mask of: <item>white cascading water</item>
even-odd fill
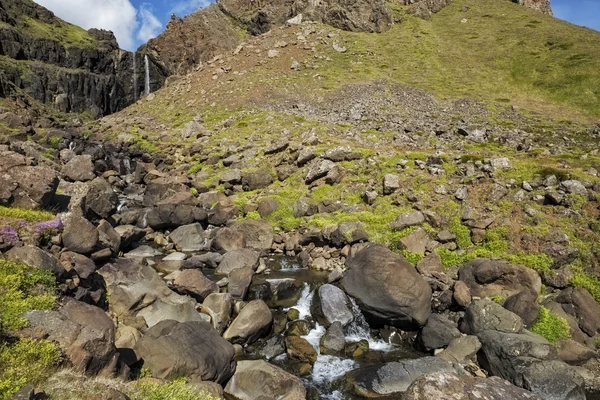
[[[149,59],[147,55],[144,56],[145,72],[145,95],[151,94],[150,93],[150,78],[149,63]]]
[[[364,316],[355,301],[349,297],[352,307],[352,312],[355,317],[354,321],[346,328],[346,342],[357,342],[363,340],[367,340],[369,343],[369,349],[377,351],[389,351],[393,349],[394,346],[380,339],[374,339],[370,333],[370,328]]]
[[[137,84],[138,80],[137,71],[137,67],[136,54],[134,51],[133,56],[133,91],[134,101],[137,101]]]

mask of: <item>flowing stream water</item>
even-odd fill
[[[149,95],[150,93],[150,77],[149,64],[149,60],[148,55],[144,55],[145,79],[145,92],[144,90],[145,95]]]

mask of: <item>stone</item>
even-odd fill
[[[465,400],[542,400],[544,399],[526,390],[513,385],[509,382],[497,377],[488,378],[467,376],[460,376],[450,373],[435,373],[422,376],[415,380],[407,390],[403,400],[421,400],[442,399]]]
[[[116,331],[115,338],[115,345],[120,356],[120,360],[124,362],[126,365],[131,366],[140,361],[134,351],[135,345],[142,335],[138,329],[120,323]]]
[[[244,233],[241,231],[232,229],[227,227],[222,228],[218,229],[212,242],[212,248],[217,251],[228,252],[228,251],[242,249],[246,247],[246,241]]]
[[[90,259],[85,256],[81,255],[77,253],[67,251],[60,254],[60,261],[64,267],[67,267],[69,271],[75,271],[79,277],[84,280],[88,279],[96,270],[96,264]]]
[[[454,339],[461,337],[461,334],[456,325],[445,316],[438,314],[432,314],[425,325],[421,330],[417,336],[417,343],[427,352],[446,347]]]
[[[587,199],[588,195],[588,192],[586,188],[580,181],[574,180],[567,180],[561,182],[559,187],[568,193],[584,197]]]
[[[65,276],[66,272],[65,268],[55,256],[35,246],[29,245],[14,247],[12,249],[5,253],[6,258],[29,266],[33,268],[46,270],[51,272],[59,278]]]
[[[400,189],[400,179],[397,175],[393,174],[387,174],[384,176],[383,183],[383,194],[385,195],[389,195],[395,192]]]
[[[509,158],[505,157],[500,158],[492,159],[489,162],[492,167],[496,170],[502,169],[504,170],[509,169],[512,167],[512,163]]]
[[[455,338],[451,341],[445,349],[436,355],[438,357],[449,362],[463,364],[474,358],[477,353],[481,348],[481,343],[476,336],[467,335]]]
[[[136,344],[135,351],[144,362],[144,366],[150,370],[153,377],[164,379],[172,378],[183,375],[192,382],[212,381],[223,385],[235,373],[236,365],[234,358],[235,352],[232,345],[221,337],[217,331],[208,323],[195,321],[185,322],[179,322],[172,320],[165,320],[150,328],[142,338]]]
[[[204,248],[205,238],[205,233],[202,227],[199,223],[193,223],[195,224],[181,226],[174,230],[169,236],[169,237],[179,251],[186,252],[194,252],[202,250]]]
[[[285,278],[281,279],[266,279],[270,290],[270,298],[268,303],[271,307],[276,308],[282,307],[287,308],[295,306],[302,294],[305,284],[305,283],[299,280],[290,278]]]
[[[288,356],[292,359],[302,362],[306,362],[312,365],[317,361],[318,355],[317,351],[313,347],[307,340],[299,336],[286,336],[285,342]]]
[[[66,250],[82,254],[90,254],[98,246],[99,240],[99,233],[95,226],[81,216],[72,213],[64,220],[64,228],[62,236],[63,244]]]
[[[258,267],[259,261],[259,254],[253,250],[249,249],[239,249],[237,250],[232,250],[224,254],[221,262],[215,272],[218,275],[228,276],[233,270],[249,267],[254,270]]]
[[[267,198],[262,200],[258,203],[258,212],[261,217],[262,218],[266,218],[277,210],[279,209],[279,204],[276,199],[271,198]]]
[[[298,156],[296,160],[297,167],[301,167],[305,165],[309,162],[316,158],[316,155],[313,149],[309,148],[303,148],[303,149],[299,151]]]
[[[278,336],[274,336],[266,341],[264,347],[260,350],[260,354],[264,359],[269,360],[273,359],[285,353],[285,349],[284,344],[282,338]]]
[[[208,223],[212,225],[219,226],[225,225],[230,221],[237,217],[239,213],[239,207],[228,200],[224,200],[216,203],[211,209],[208,214]]]
[[[465,333],[475,335],[483,331],[491,330],[508,333],[521,333],[523,330],[523,322],[519,316],[507,310],[498,304],[490,300],[485,299],[481,300],[475,300],[466,310],[461,330]]]
[[[269,399],[301,400],[306,398],[306,390],[301,380],[297,377],[263,360],[247,360],[239,362],[235,373],[225,387],[225,393],[234,398],[242,400],[254,400],[262,398]]]
[[[273,320],[272,313],[264,301],[260,300],[256,300],[248,303],[240,312],[223,335],[225,339],[237,344],[249,344],[254,342],[265,334],[270,330]]]
[[[586,398],[584,379],[576,370],[563,362],[558,360],[532,362],[523,372],[523,381],[521,386],[544,399],[553,400],[585,400]]]
[[[468,307],[471,304],[472,298],[469,287],[468,288],[467,284],[461,281],[457,281],[454,286],[453,298],[456,304],[461,307],[464,308]]]
[[[309,184],[321,178],[326,176],[329,171],[333,169],[337,165],[333,161],[324,159],[316,159],[310,164],[305,180],[306,184]]]
[[[233,297],[228,293],[210,293],[204,300],[202,304],[201,312],[210,316],[212,325],[219,333],[223,333],[229,323],[233,307]]]
[[[204,275],[200,270],[194,269],[186,269],[188,270],[177,271],[170,275],[175,275],[173,282],[173,289],[182,294],[190,295],[200,302],[202,302],[210,294],[219,292],[219,288],[217,284],[206,277]]]
[[[94,220],[101,219],[108,219],[117,211],[118,196],[109,183],[105,179],[98,177],[87,184],[87,192],[84,197],[84,202],[83,202],[86,215]]]
[[[253,278],[254,272],[254,268],[250,266],[246,267],[240,268],[234,270],[229,273],[229,280],[227,284],[229,294],[236,299],[241,300],[246,299],[247,294]]]
[[[61,172],[63,176],[72,181],[88,181],[92,180],[97,177],[94,172],[94,168],[91,155],[75,155],[69,162],[63,166]]]
[[[531,290],[536,293],[540,293],[541,287],[541,279],[539,275],[535,270],[519,265],[513,265],[501,260],[481,259],[476,259],[466,263],[460,268],[458,276],[460,281],[463,281],[469,288],[472,296],[485,297],[490,297],[500,296],[506,298],[525,290]]]
[[[456,371],[450,363],[435,357],[424,357],[419,359],[405,360],[394,362],[388,362],[384,364],[364,367],[352,371],[346,375],[347,384],[357,396],[370,398],[386,396],[396,398],[406,392],[413,382],[415,380],[422,376],[434,373],[447,373],[454,374]]]
[[[76,371],[92,375],[102,374],[115,376],[118,372],[118,354],[114,343],[115,337],[114,326],[111,320],[102,309],[71,299],[70,299],[57,311],[28,311],[22,316],[28,321],[31,328],[45,333],[47,339],[58,344],[65,356]]]
[[[112,226],[109,222],[105,220],[101,220],[99,223],[97,228],[99,236],[99,243],[101,247],[110,249],[111,253],[118,254],[121,247],[121,237],[119,234]]]
[[[423,213],[419,211],[413,211],[400,215],[391,225],[392,229],[399,231],[401,231],[408,227],[422,225],[425,221],[425,217]]]
[[[347,294],[354,298],[365,315],[374,324],[385,324],[407,330],[414,330],[424,325],[431,312],[431,298],[432,294],[430,286],[418,273],[414,267],[401,256],[385,247],[375,244],[367,244],[364,248],[348,259],[346,263],[348,270],[342,280],[342,285]]]
[[[572,316],[576,319],[581,330],[591,337],[593,337],[600,332],[600,306],[591,295],[588,291],[582,288],[575,288],[571,287],[562,291],[556,299],[566,313]]]
[[[530,290],[525,290],[510,297],[504,302],[503,307],[521,317],[525,325],[526,326],[530,326],[537,320],[541,306],[537,302],[537,294]]]
[[[428,255],[418,262],[416,267],[419,273],[424,276],[431,277],[438,274],[445,272],[445,268],[442,262],[441,258],[437,252],[433,252]]]
[[[269,222],[262,220],[247,220],[245,221],[235,222],[229,227],[235,231],[242,232],[245,238],[247,247],[259,251],[267,251],[271,250],[274,238],[273,233],[273,228]]]
[[[265,188],[273,183],[273,178],[270,171],[266,169],[260,169],[254,172],[246,174],[242,177],[242,184],[244,191],[251,191]]]
[[[507,189],[502,185],[498,184],[494,184],[490,190],[487,196],[487,201],[493,204],[495,204],[501,201],[508,193],[508,189]]]
[[[287,327],[286,336],[305,336],[309,334],[310,330],[310,325],[307,321],[298,319],[290,322]]]
[[[319,323],[327,327],[336,322],[340,322],[342,326],[346,326],[354,320],[354,315],[351,310],[350,301],[342,290],[335,286],[330,284],[326,284],[319,287],[319,289],[315,292],[313,300],[311,304],[311,314]]]
[[[321,337],[320,344],[320,354],[329,355],[339,355],[343,353],[346,345],[346,341],[344,332],[342,324],[338,320],[330,325],[325,334]]]
[[[399,249],[410,251],[408,252],[419,254],[424,254],[427,249],[429,243],[431,239],[428,233],[423,228],[419,228],[409,235],[401,239],[398,245]]]
[[[239,184],[242,182],[242,175],[240,170],[238,169],[233,169],[226,171],[220,178],[220,182],[232,184],[232,185]]]
[[[104,265],[98,272],[104,280],[109,298],[109,311],[121,321],[128,321],[143,320],[146,326],[151,327],[164,320],[174,320],[182,322],[208,320],[207,316],[196,312],[196,301],[188,296],[182,296],[171,290],[157,272],[152,267],[143,264],[136,259],[119,259],[113,263]]]

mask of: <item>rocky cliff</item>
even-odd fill
[[[552,9],[551,7],[550,0],[513,0],[513,2],[517,3],[536,10],[545,14],[553,15]]]
[[[429,19],[432,14],[436,13],[454,1],[455,0],[400,0],[400,3],[407,6],[410,6],[410,11],[420,18]],[[553,15],[550,3],[550,0],[509,0],[515,3],[531,8],[541,13]],[[505,1],[507,0],[500,0]]]
[[[114,36],[111,32],[94,29],[87,31],[60,20],[51,12],[29,0],[0,0],[0,78],[0,95],[4,97],[18,93],[24,93],[41,102],[54,104],[61,112],[89,112],[95,117],[112,113],[122,109],[136,101],[145,90],[145,57],[148,56],[148,65],[150,92],[160,88],[164,82],[167,72],[155,55],[145,47],[134,53],[120,50]]]

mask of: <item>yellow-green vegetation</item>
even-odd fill
[[[27,384],[37,384],[48,376],[62,360],[62,356],[60,351],[56,345],[50,342],[42,340],[38,341],[31,339],[20,339],[12,344],[4,343],[0,345],[0,400],[7,400],[21,388]]]
[[[38,19],[31,18],[27,16],[22,16],[22,31],[36,38],[47,39],[56,41],[62,44],[67,48],[93,48],[97,46],[97,41],[84,29],[57,19],[55,24],[46,23]]]
[[[531,328],[531,331],[543,337],[552,343],[556,343],[558,340],[570,337],[570,328],[566,320],[542,306],[540,310],[538,318]]]
[[[192,388],[187,382],[185,378],[179,378],[169,382],[163,383],[152,380],[142,380],[134,386],[134,390],[128,394],[132,400],[217,400],[218,398],[206,392],[200,392]]]
[[[582,288],[588,290],[597,302],[600,303],[600,279],[585,272],[582,268],[578,266],[572,267],[574,275],[570,282],[571,285]]]
[[[29,210],[25,209],[0,206],[0,219],[5,218],[17,220],[23,220],[29,222],[38,222],[47,221],[52,219],[56,216],[51,213],[45,211]]]
[[[0,328],[5,331],[22,329],[27,325],[27,321],[21,317],[22,313],[31,310],[48,310],[53,308],[56,302],[55,291],[56,283],[55,278],[51,272],[44,270],[32,268],[20,263],[0,259]]]

